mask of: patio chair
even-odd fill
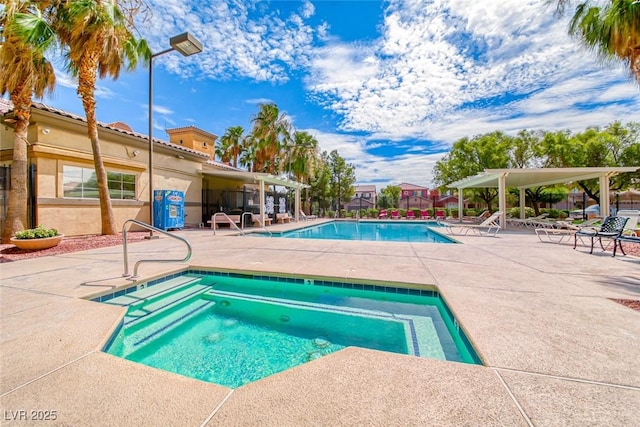
[[[428,210],[424,209],[425,210],[421,210],[421,219],[431,219],[431,217]]]
[[[406,218],[409,219],[414,219],[416,218],[415,214],[413,210],[408,210],[406,213]]]
[[[277,213],[276,215],[276,219],[277,223],[283,224],[286,223],[290,223],[291,219],[291,218],[287,212],[283,213]]]
[[[435,214],[436,221],[437,220],[444,220],[446,216],[444,211],[441,210],[437,210]]]
[[[440,223],[450,235],[467,235],[471,229],[480,235],[487,235],[491,234],[495,237],[501,228],[499,221],[502,214],[502,211],[496,211],[481,223],[477,224],[473,223],[466,223],[460,222],[456,223],[446,222],[440,222]],[[461,229],[455,233],[454,229]]]
[[[624,251],[622,244],[623,242],[628,243],[633,243],[640,244],[640,237],[635,235],[622,235],[621,233],[621,235],[616,238],[615,238],[614,242],[613,255],[611,256],[615,257],[617,248],[619,246],[621,252],[626,256],[626,254]]]
[[[383,209],[383,210],[380,211],[379,216],[378,218],[381,219],[386,219],[387,217],[387,211]]]
[[[399,214],[397,210],[392,210],[391,215],[391,219],[400,219],[400,218]]]
[[[592,254],[595,240],[597,238],[604,252],[605,248],[602,242],[602,238],[610,239],[614,241],[614,244],[621,244],[617,239],[622,233],[628,220],[628,217],[616,216],[608,216],[604,221],[602,225],[598,230],[588,229],[585,230],[581,229],[574,234],[574,249],[576,249],[578,238],[586,237],[590,238],[591,243],[590,248],[590,254]]]

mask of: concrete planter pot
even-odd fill
[[[62,240],[64,236],[63,234],[59,234],[59,235],[51,237],[43,238],[25,239],[21,239],[11,238],[10,242],[20,249],[25,250],[39,250],[46,249],[57,246]]]

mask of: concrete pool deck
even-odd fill
[[[486,366],[431,360],[352,347],[234,390],[143,366],[100,352],[124,313],[124,309],[82,299],[132,283],[121,277],[124,266],[121,246],[1,264],[0,297],[0,415],[3,425],[39,424],[38,418],[56,413],[51,425],[276,425],[618,425],[637,425],[637,410],[640,405],[640,313],[610,299],[640,299],[640,259],[596,251],[590,256],[587,248],[541,243],[532,232],[502,232],[496,237],[459,236],[460,245],[413,243],[312,240],[230,236],[230,232],[205,230],[176,231],[190,241],[195,249],[188,266],[389,281],[437,286],[481,356]],[[130,265],[141,258],[182,258],[185,246],[173,239],[163,237],[129,245]],[[184,268],[182,263],[141,264],[139,282]],[[270,227],[274,230],[297,227],[289,224]]]

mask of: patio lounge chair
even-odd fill
[[[535,232],[541,242],[562,243],[565,239],[569,240],[574,234],[580,230],[593,229],[593,224],[603,221],[599,218],[594,218],[579,224],[573,224],[572,222],[560,220],[553,223],[553,226],[544,226],[536,228]]]
[[[406,218],[409,219],[414,219],[416,218],[415,214],[413,210],[408,210],[406,213]]]
[[[520,219],[522,218],[511,218],[508,220],[509,224],[516,226],[524,227],[525,228],[539,225],[539,222],[548,216],[548,213],[543,213],[539,215],[534,217]]]
[[[441,210],[437,210],[435,214],[436,221],[437,220],[444,220],[446,216],[444,211]]]
[[[299,218],[304,221],[310,220],[317,219],[317,216],[315,215],[306,215],[301,209],[299,212]]]
[[[386,219],[387,217],[387,211],[383,209],[383,210],[380,211],[379,216],[378,218],[381,219]]]
[[[426,210],[421,210],[421,219],[431,219],[431,217],[428,210],[424,209]]]
[[[625,217],[629,218],[627,222],[622,233],[624,235],[630,235],[635,236],[635,231],[638,226],[638,223],[640,215],[640,210],[621,210],[617,212],[617,216]]]
[[[578,238],[582,239],[582,237],[589,237],[591,242],[590,249],[590,254],[593,254],[594,240],[597,238],[604,252],[605,248],[602,242],[602,238],[612,239],[615,244],[620,244],[617,239],[622,233],[628,220],[628,217],[616,216],[610,216],[605,219],[599,230],[579,230],[574,235],[574,249],[576,249]]]
[[[400,219],[400,218],[399,214],[397,210],[393,210],[391,213],[391,219]]]
[[[497,211],[481,223],[477,224],[460,222],[456,223],[446,222],[440,222],[440,224],[444,226],[447,233],[454,235],[467,235],[471,229],[480,235],[487,235],[491,234],[495,237],[501,228],[499,221],[502,214],[501,211]],[[455,233],[454,229],[459,229],[459,231]]]
[[[463,216],[462,221],[467,222],[476,223],[480,223],[491,215],[491,212],[488,210],[483,210],[479,215],[475,216]]]

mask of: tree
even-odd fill
[[[620,60],[628,66],[631,75],[635,77],[637,83],[640,83],[640,0],[611,0],[609,4],[603,5],[588,1],[579,4],[576,8],[569,27],[569,33],[578,39],[582,44],[591,49],[601,58],[606,61],[615,60]],[[560,0],[563,5],[567,0]]]
[[[282,172],[285,168],[281,154],[282,147],[287,144],[291,136],[291,126],[285,115],[281,114],[276,104],[270,103],[268,104],[261,104],[259,112],[252,118],[253,126],[252,134],[254,143],[256,144],[254,164],[254,171],[275,174]]]
[[[15,125],[11,177],[11,185],[8,199],[6,224],[2,238],[2,243],[7,243],[14,234],[25,229],[27,225],[27,163],[28,131],[31,115],[32,96],[40,98],[48,91],[53,91],[55,82],[53,67],[44,56],[48,47],[56,40],[50,27],[37,18],[40,12],[32,2],[15,0],[8,0],[0,17],[0,38],[3,42],[0,48],[0,95],[8,93],[13,104]]]
[[[345,159],[340,156],[336,149],[329,154],[329,168],[331,172],[331,194],[334,200],[337,201],[337,210],[340,211],[343,201],[353,198],[355,191],[354,185],[356,181],[355,171],[355,167],[351,164],[346,163]]]
[[[388,208],[399,207],[399,203],[400,199],[401,189],[399,186],[389,185],[381,190],[378,203],[380,208]]]
[[[303,131],[295,131],[293,135],[293,143],[288,149],[286,155],[288,158],[288,172],[294,175],[296,181],[308,184],[318,161],[318,143],[317,139],[307,132]],[[303,201],[303,211],[305,208],[305,202],[307,198],[305,197]],[[311,213],[308,209],[306,213]]]
[[[150,60],[151,53],[145,41],[136,39],[133,34],[132,21],[125,16],[118,6],[118,2],[111,0],[84,0],[69,2],[54,2],[55,16],[53,27],[66,52],[67,67],[78,80],[77,94],[81,97],[86,118],[88,134],[91,144],[95,170],[97,177],[101,216],[102,234],[118,234],[109,193],[107,174],[102,157],[98,134],[95,93],[97,77],[104,78],[108,76],[117,79],[124,65],[131,71],[135,68],[139,59]]]
[[[513,145],[513,138],[497,131],[492,133],[476,136],[471,139],[465,137],[454,143],[450,152],[437,162],[433,169],[434,181],[438,186],[446,188],[448,184],[467,177],[473,176],[487,169],[507,168],[510,164],[509,151]],[[497,189],[488,188],[474,189],[465,190],[470,194],[483,200],[491,211],[492,202],[497,196]]]
[[[224,135],[216,142],[216,155],[218,155],[222,162],[229,163],[231,160],[232,166],[237,168],[239,163],[239,157],[242,153],[244,145],[244,128],[241,126],[235,126],[227,129]]]
[[[324,150],[317,160],[316,166],[310,181],[310,197],[313,205],[314,199],[319,210],[323,211],[331,207],[331,171],[329,165],[329,154]]]
[[[583,45],[592,50],[604,61],[621,61],[629,67],[630,73],[640,84],[640,3],[636,0],[610,0],[609,4],[595,3],[591,1],[585,1],[577,5],[570,23],[569,34],[578,39]],[[571,0],[548,0],[547,3],[557,3],[556,15],[563,16]]]

